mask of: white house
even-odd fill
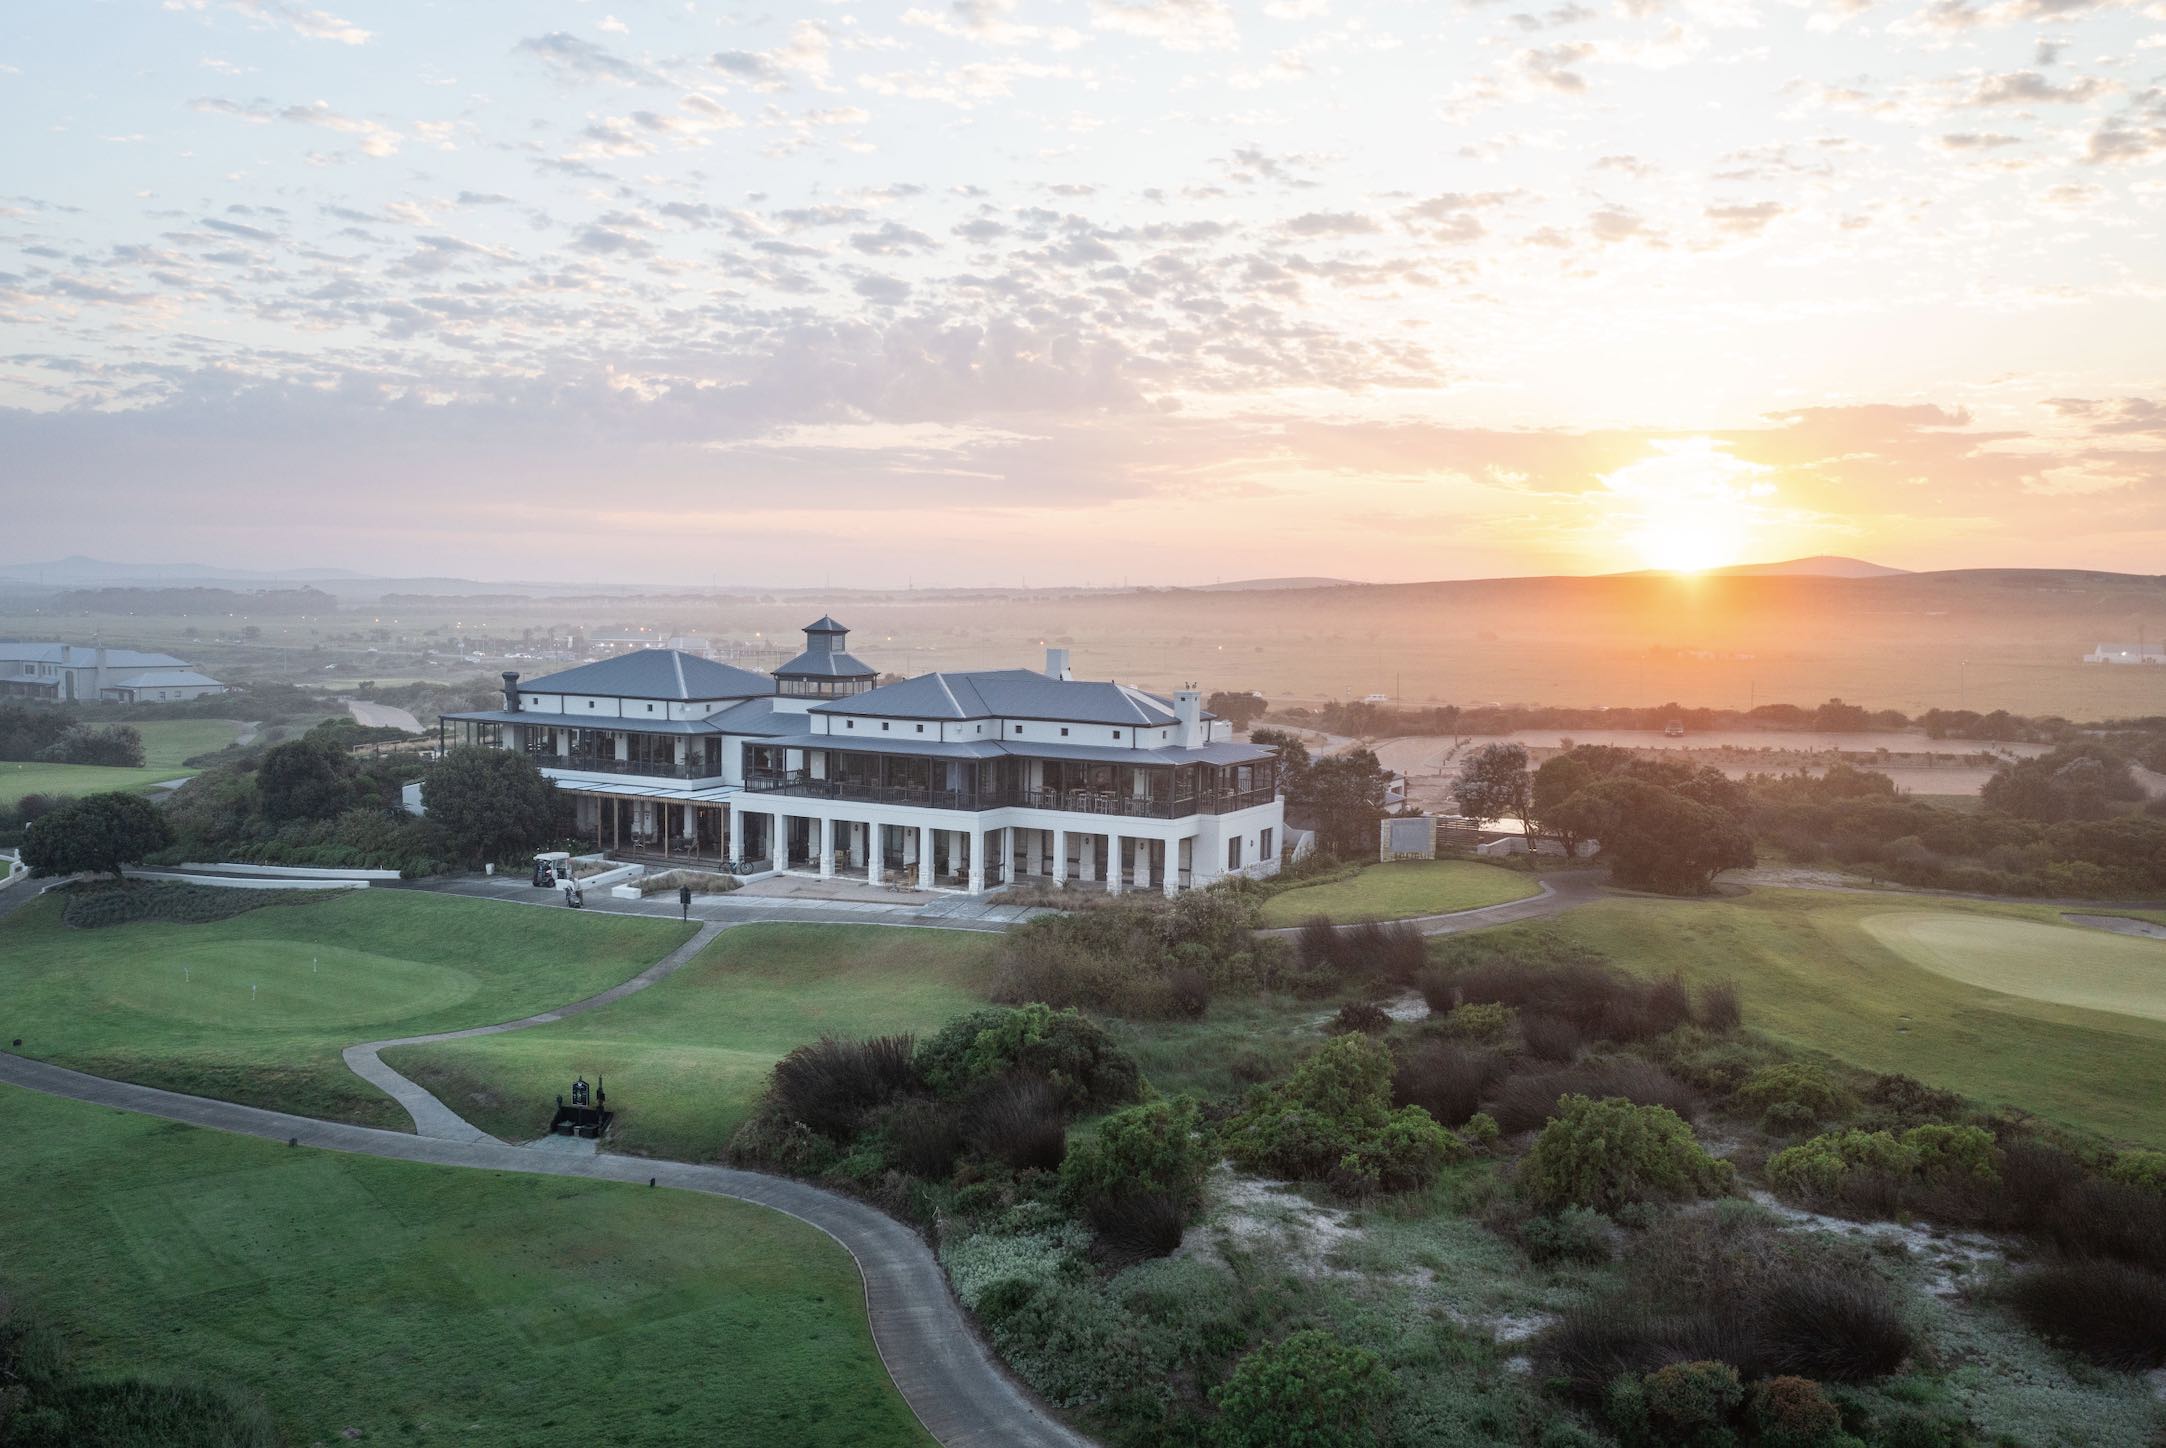
[[[933,673],[878,687],[878,671],[847,652],[847,628],[826,617],[806,628],[806,650],[766,675],[672,650],[643,649],[527,682],[506,673],[504,708],[443,716],[444,741],[520,749],[577,801],[578,827],[606,851],[738,865],[743,874],[775,870],[975,893],[1029,878],[1098,883],[1108,892],[1153,887],[1170,894],[1233,874],[1275,874],[1284,828],[1274,750],[1234,739],[1231,724],[1203,711],[1199,689],[1183,688],[1169,699],[1121,684],[1073,679],[1065,650],[1048,650],[1046,668]]]
[[[225,692],[228,686],[195,670],[186,662],[168,655],[107,648],[101,644],[89,647],[51,642],[0,641],[0,695],[64,702],[140,702],[186,700]]]
[[[2089,664],[2166,665],[2166,644],[2139,643],[2100,643],[2082,661]]]

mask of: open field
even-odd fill
[[[839,1244],[781,1214],[709,1196],[563,1178],[501,1175],[304,1150],[0,1088],[0,1115],[19,1180],[38,1183],[36,1210],[18,1211],[0,1240],[0,1279],[10,1296],[66,1333],[87,1369],[226,1384],[262,1396],[291,1443],[339,1443],[350,1428],[366,1443],[453,1445],[751,1443],[767,1445],[928,1445],[886,1376],[870,1340],[857,1271]]]
[[[2069,935],[2069,927],[1985,918],[1969,914],[1902,911],[1864,917],[1858,924],[1871,936],[1914,965],[1960,983],[2038,1001],[2166,1021],[2166,944],[2092,929]]]
[[[1600,950],[1622,967],[1649,974],[1681,973],[1691,982],[1734,978],[1742,989],[1746,1025],[1800,1047],[1827,1052],[1869,1070],[1904,1073],[1993,1105],[2008,1105],[2119,1140],[2166,1147],[2166,1018],[2089,1008],[1973,984],[1923,967],[1884,940],[1908,932],[1899,917],[1918,917],[1927,938],[1946,938],[1946,920],[1961,920],[1965,940],[1985,943],[2010,964],[1999,978],[2015,986],[2022,959],[2034,959],[2041,974],[2076,960],[2120,959],[2100,946],[2160,950],[2151,944],[2065,923],[2046,907],[1989,906],[1939,899],[1765,888],[1736,899],[1693,901],[1624,898],[1601,901],[1537,925],[1506,927],[1495,933],[1536,932]],[[2166,999],[2166,970],[2150,1000]]]
[[[143,737],[146,763],[143,768],[15,762],[0,762],[0,804],[11,804],[30,793],[81,795],[100,792],[134,790],[194,773],[182,767],[185,759],[225,747],[236,739],[241,725],[229,720],[167,720],[133,724]]]
[[[1400,861],[1370,865],[1353,878],[1292,888],[1270,898],[1264,905],[1260,922],[1267,927],[1294,926],[1318,914],[1342,924],[1389,920],[1470,909],[1526,898],[1539,890],[1531,876],[1472,861],[1431,861]]]
[[[0,1034],[23,1041],[17,1052],[105,1076],[303,1114],[400,1129],[411,1127],[404,1111],[346,1070],[339,1051],[357,1041],[506,1021],[595,993],[635,974],[689,937],[693,927],[670,921],[579,912],[534,910],[411,892],[368,889],[299,905],[271,905],[218,923],[142,923],[88,930],[65,927],[58,896],[37,900],[0,924]]]
[[[825,1033],[854,1036],[928,1031],[983,1003],[1000,941],[982,933],[855,926],[760,924],[725,931],[694,961],[658,985],[599,1010],[563,1022],[508,1034],[385,1051],[384,1061],[427,1088],[469,1121],[508,1140],[530,1139],[545,1125],[550,1104],[576,1075],[605,1082],[616,1118],[611,1143],[621,1151],[689,1160],[714,1160],[765,1088],[770,1070],[784,1053]]]

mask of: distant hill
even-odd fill
[[[1309,589],[1355,587],[1360,586],[1356,581],[1332,577],[1312,576],[1251,579],[1192,586],[1186,591],[1211,592],[1291,591]]]
[[[1817,555],[1810,557],[1770,563],[1736,565],[1711,571],[1727,576],[1740,577],[1765,576],[1769,577],[1800,576],[1847,578],[1877,578],[1904,574],[1910,571],[1889,567],[1850,557],[1831,555]]]
[[[1810,557],[1774,562],[1735,565],[1704,570],[1705,576],[1738,577],[1817,577],[1862,579],[1904,575],[1910,571],[1881,565],[1864,560],[1839,555],[1816,555]],[[1626,573],[1604,576],[1623,577],[1661,576],[1666,570],[1634,570]]]
[[[72,555],[62,559],[40,563],[0,564],[0,579],[61,586],[172,581],[231,580],[268,580],[289,581],[362,577],[352,570],[316,567],[272,571],[223,568],[193,563],[122,563]]]

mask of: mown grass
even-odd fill
[[[576,1075],[604,1082],[617,1117],[611,1141],[616,1150],[679,1159],[715,1159],[764,1090],[773,1066],[785,1053],[826,1033],[853,1036],[929,1031],[985,1002],[999,948],[999,937],[983,933],[861,926],[763,924],[740,926],[722,933],[696,960],[654,987],[581,1017],[516,1033],[386,1051],[385,1062],[422,1084],[472,1123],[508,1140],[531,1139],[546,1125],[554,1100]]]
[[[236,738],[240,726],[231,720],[169,720],[133,724],[143,737],[146,764],[142,768],[88,765],[0,762],[0,804],[12,804],[31,793],[71,795],[134,790],[172,779],[188,777],[195,772],[181,767],[188,758],[225,747]]]
[[[749,1443],[768,1445],[928,1445],[879,1363],[863,1313],[860,1280],[846,1252],[818,1232],[777,1213],[695,1193],[417,1165],[303,1150],[0,1088],[0,1117],[18,1180],[37,1183],[37,1210],[17,1212],[0,1241],[0,1280],[17,1303],[63,1332],[85,1371],[227,1385],[261,1396],[291,1443],[340,1443],[349,1427],[366,1443],[463,1445]]]
[[[1293,926],[1319,914],[1344,925],[1471,909],[1518,900],[1536,894],[1539,888],[1533,876],[1467,860],[1387,862],[1369,866],[1353,878],[1291,888],[1272,896],[1263,906],[1261,922],[1266,927]]]
[[[1694,901],[1618,898],[1596,902],[1537,925],[1514,926],[1459,939],[1474,942],[1537,932],[1601,951],[1624,968],[1654,975],[1680,971],[1690,983],[1734,978],[1741,985],[1746,1025],[1795,1046],[1828,1053],[1868,1070],[1904,1073],[1992,1105],[2012,1107],[2111,1138],[2166,1147],[2166,1022],[2048,1001],[1968,984],[1921,967],[1878,939],[1863,922],[1899,911],[1954,913],[2024,926],[2009,938],[2050,939],[2057,950],[2037,956],[2036,969],[2047,976],[2109,935],[2063,923],[2054,909],[1891,895],[1762,888],[1735,899]],[[2052,928],[2050,938],[2030,935],[2039,925]]]
[[[22,1039],[15,1052],[104,1076],[308,1115],[405,1130],[412,1124],[402,1109],[346,1069],[339,1052],[354,1042],[505,1021],[590,995],[630,977],[690,937],[694,927],[664,920],[541,910],[403,891],[367,890],[304,905],[267,908],[211,924],[142,923],[89,930],[65,926],[58,895],[38,899],[0,923],[0,1040]]]

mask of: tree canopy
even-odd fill
[[[1530,805],[1529,755],[1524,747],[1514,743],[1493,743],[1480,748],[1468,759],[1452,789],[1461,814],[1481,825],[1502,818],[1526,818]]]
[[[1348,858],[1374,858],[1378,843],[1377,827],[1385,812],[1388,776],[1373,751],[1361,749],[1316,760],[1288,790],[1288,805],[1309,817],[1317,830],[1320,846],[1326,853]]]
[[[140,795],[104,792],[64,802],[30,823],[21,856],[37,875],[65,875],[93,871],[122,876],[124,865],[138,863],[171,843],[171,833],[156,807]]]
[[[512,858],[562,837],[568,829],[566,802],[553,783],[519,752],[478,746],[452,747],[431,769],[421,786],[428,820],[438,828],[454,858],[486,861]]]
[[[1599,840],[1603,858],[1620,884],[1670,893],[1705,893],[1722,870],[1755,864],[1752,837],[1731,813],[1645,779],[1621,775],[1599,780],[1574,793],[1553,809],[1553,827],[1577,840]]]

